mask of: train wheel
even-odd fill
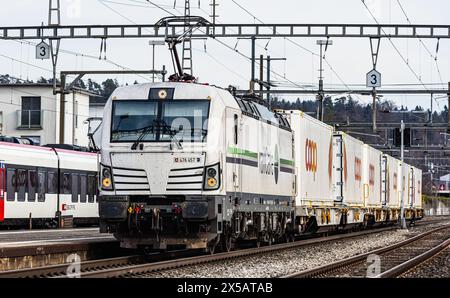
[[[225,252],[230,252],[233,248],[233,241],[231,235],[222,235],[225,237],[222,237],[222,250]]]
[[[294,237],[295,236],[291,235],[291,233],[287,233],[285,237],[286,244],[287,243],[292,242],[294,241]]]
[[[215,252],[215,250],[217,246],[220,242],[221,237],[220,236],[219,234],[215,239],[211,240],[209,244],[208,245],[208,250],[211,255],[213,255]]]

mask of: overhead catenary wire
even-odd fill
[[[351,88],[345,82],[342,78],[332,66],[329,62],[324,55],[323,59],[326,63],[328,67],[335,75],[342,84],[346,87],[350,94],[352,92]],[[297,47],[309,53],[314,57],[315,56],[320,58],[321,59],[320,55],[311,50],[307,48],[295,41],[289,38],[284,37],[286,38],[283,39],[288,41]],[[255,15],[253,14],[243,6],[235,1],[236,0],[232,0],[233,3],[239,7],[256,20],[262,24],[266,24],[264,22]],[[362,100],[360,96],[356,95],[359,100]],[[284,77],[285,79],[285,74]]]
[[[85,58],[93,59],[105,62],[124,70],[133,70],[132,68],[121,65],[115,62],[108,58],[100,60],[98,58],[98,56],[95,56],[70,50],[60,48],[59,52],[71,55],[78,56]],[[14,41],[14,42],[27,44],[30,46],[35,46],[38,44],[33,42],[21,40],[14,40],[8,40],[10,41]],[[144,76],[137,74],[135,75],[147,81],[150,81],[150,79]],[[46,71],[48,71],[47,68]]]
[[[50,70],[50,69],[35,65],[34,64],[23,61],[9,56],[8,55],[0,54],[0,57],[2,57],[18,63],[23,64],[42,70],[52,73],[54,71]]]
[[[439,40],[438,38],[436,50],[436,54],[434,56],[432,53],[420,37],[418,40],[421,45],[428,53],[431,59],[434,60],[434,63],[441,83],[444,84],[438,62],[438,56],[439,44]],[[396,1],[409,24],[412,25],[412,23],[408,15],[407,14],[405,9],[402,4],[400,0],[396,0]],[[440,108],[440,106],[439,102],[435,99],[434,99],[439,108]]]
[[[421,78],[411,66],[407,61],[398,48],[382,27],[381,29],[382,33],[383,33],[399,56],[413,74],[419,81],[423,87],[427,90],[428,90],[424,84]],[[377,19],[372,12],[365,2],[364,0],[360,0],[373,19],[376,23],[376,24],[380,25],[379,21]]]
[[[10,89],[14,88],[15,93],[16,92],[39,97],[46,99],[57,100],[56,98],[52,97],[44,96],[40,94],[37,94],[32,92],[28,92],[23,90],[18,89],[17,87],[12,87],[11,85]],[[4,103],[10,105],[21,107],[23,106],[19,103],[8,102],[0,100],[0,103]],[[91,116],[87,115],[76,113],[78,114],[68,112],[64,112],[64,114],[69,115],[81,116],[85,117],[89,117]],[[57,114],[60,114],[60,111],[49,109],[42,109],[42,111],[46,111],[53,112]],[[89,106],[87,105],[86,105],[78,103],[80,105],[85,106]],[[16,84],[18,85],[19,88],[20,86],[20,84]]]
[[[321,58],[320,55],[311,50],[307,48],[295,41],[289,38],[285,38],[285,39],[299,48],[313,55],[314,56]],[[346,84],[342,78],[337,72],[331,65],[328,60],[325,57],[323,58],[329,68],[336,76],[341,83],[351,92],[351,88]],[[256,20],[262,24],[265,24],[262,20],[252,13],[242,5],[238,3],[234,0],[232,0],[233,3],[255,19]]]
[[[230,46],[217,38],[214,38],[213,40],[221,44],[231,50],[237,53],[241,56],[249,60],[251,60],[251,58],[244,54],[240,52],[236,49]],[[173,13],[149,0],[147,0],[147,2],[157,7],[158,7],[169,14],[173,16],[176,16]],[[272,70],[271,69],[271,73],[272,73],[278,77],[283,77],[278,73]],[[304,88],[303,87],[291,81],[293,84],[300,88]],[[198,30],[206,34],[206,32],[205,32],[200,29]],[[263,67],[266,69],[267,69],[267,67]],[[257,61],[256,64],[259,64]]]

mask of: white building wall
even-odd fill
[[[46,86],[26,87],[15,86],[13,87],[0,87],[0,110],[3,115],[3,126],[1,134],[5,135],[21,137],[22,136],[40,136],[41,144],[56,143],[56,128],[57,116],[56,103],[59,99],[59,95],[53,95],[53,91],[51,87]],[[23,96],[41,96],[41,109],[43,116],[42,129],[18,129],[18,110],[21,110],[22,100]]]
[[[41,145],[59,143],[59,108],[60,94],[54,95],[53,90],[51,86],[19,86],[0,86],[0,122],[0,134],[17,137],[32,136],[40,137]],[[84,122],[89,116],[89,95],[83,92],[76,91],[66,95],[65,112],[65,132],[64,143],[83,146],[87,146],[89,142],[87,135],[88,129],[88,124]],[[43,114],[41,129],[18,129],[18,110],[22,109],[22,96],[41,96],[41,111]]]

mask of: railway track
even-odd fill
[[[153,253],[145,256],[141,255],[134,255],[119,257],[86,261],[80,263],[80,272],[81,274],[122,267],[127,266],[133,266],[150,262],[155,262],[157,261],[178,258],[195,254],[197,252],[186,250],[175,250],[162,253]],[[69,263],[53,265],[48,266],[6,271],[0,272],[0,278],[43,278],[62,277],[67,276]]]
[[[254,255],[280,250],[327,242],[335,240],[346,239],[396,229],[395,225],[390,227],[380,228],[358,232],[343,234],[339,234],[325,237],[305,239],[295,242],[279,244],[257,248],[251,248],[234,251],[227,253],[219,253],[212,255],[199,255],[199,251],[189,251],[185,250],[160,253],[149,255],[144,258],[140,255],[127,256],[123,257],[104,259],[81,262],[80,269],[80,277],[90,278],[99,277],[123,277],[141,275],[153,272],[166,270],[188,266],[224,260]],[[67,277],[67,269],[70,264],[64,264],[0,272],[0,278],[14,278],[21,277],[32,278],[63,277]],[[422,221],[419,225],[432,224],[436,222],[440,222],[444,219]]]
[[[375,233],[396,229],[396,227],[392,227],[381,228],[346,234],[340,234],[326,237],[307,239],[295,242],[278,244],[256,248],[250,248],[229,252],[219,253],[212,255],[204,255],[186,258],[177,259],[160,262],[150,263],[133,266],[127,266],[96,271],[86,272],[81,274],[81,278],[100,278],[123,277],[129,277],[144,276],[149,273],[196,265],[209,263],[244,257],[267,253],[286,249],[297,248],[303,246],[328,242],[336,240],[347,239],[365,235]]]
[[[284,278],[301,278],[346,277],[364,277],[387,278],[397,277],[436,255],[450,245],[450,225],[446,225],[428,231],[395,244],[329,264],[300,272],[284,276]]]

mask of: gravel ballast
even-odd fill
[[[437,255],[402,275],[401,278],[450,278],[450,248],[447,248]]]
[[[228,260],[212,263],[202,264],[148,274],[142,277],[185,278],[269,278],[278,277],[313,268],[329,263],[334,262],[359,254],[365,253],[378,248],[387,246],[396,243],[443,224],[443,223],[415,227],[408,230],[395,230],[354,237],[354,238],[335,240],[324,243],[311,245],[259,255]]]

